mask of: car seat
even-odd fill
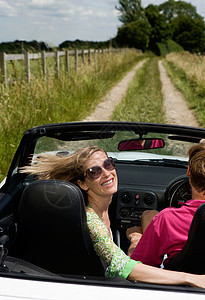
[[[22,195],[17,218],[18,232],[17,240],[11,254],[54,273],[63,274],[69,274],[97,276],[104,276],[104,267],[100,259],[96,254],[94,250],[87,226],[85,205],[83,195],[80,189],[75,184],[60,180],[40,180],[32,183],[25,188]]]
[[[189,231],[187,241],[182,250],[168,262],[165,266],[166,269],[187,272],[195,274],[205,274],[205,217],[205,203],[198,207],[193,218]]]

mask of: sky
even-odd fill
[[[105,41],[116,36],[118,27],[123,24],[118,19],[118,12],[114,7],[119,4],[119,0],[0,0],[0,43],[19,40],[33,41],[31,40],[43,41],[53,46],[57,46],[61,43],[67,40],[75,40],[77,39],[91,41]],[[201,16],[205,17],[205,9],[204,0],[183,0],[194,5]],[[150,4],[154,4],[159,5],[167,0],[142,0],[141,3],[144,8]]]

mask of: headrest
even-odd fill
[[[18,219],[18,226],[23,238],[20,253],[24,253],[22,258],[47,269],[54,272],[69,273],[76,272],[76,267],[71,270],[73,261],[79,261],[79,272],[81,272],[83,262],[88,263],[94,251],[92,243],[87,226],[84,199],[81,191],[75,184],[60,180],[40,180],[30,184],[24,190],[19,208]]]
[[[28,223],[34,225],[35,223],[37,227],[43,225],[38,222],[43,222],[46,227],[50,228],[57,218],[58,221],[58,226],[62,221],[62,227],[67,220],[70,222],[75,221],[79,216],[79,211],[84,212],[83,215],[81,212],[81,222],[86,222],[85,208],[84,199],[82,193],[79,188],[75,185],[71,183],[61,180],[53,180],[40,180],[32,183],[26,187],[23,193],[19,209],[19,214],[20,218],[24,217],[24,222],[28,220]]]

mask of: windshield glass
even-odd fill
[[[193,143],[185,141],[178,140],[179,138],[172,135],[153,133],[148,134],[143,138],[157,139],[161,138],[164,142],[164,147],[160,148],[152,149],[121,151],[118,148],[120,142],[124,140],[135,139],[140,137],[133,132],[129,131],[118,131],[106,138],[92,139],[74,140],[74,138],[68,141],[63,141],[59,139],[44,136],[44,137],[38,139],[35,149],[34,156],[35,157],[41,153],[47,152],[56,155],[54,154],[68,155],[72,153],[81,148],[89,146],[96,145],[104,149],[111,156],[119,160],[129,160],[133,161],[138,160],[147,160],[166,159],[187,160],[187,152],[190,147]]]

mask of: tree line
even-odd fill
[[[67,49],[71,50],[78,49],[107,49],[111,47],[117,48],[117,45],[113,43],[111,39],[107,41],[95,41],[82,41],[78,39],[77,39],[73,41],[68,40],[63,42],[57,46],[54,46],[50,44],[43,42],[39,42],[35,40],[31,41],[20,40],[16,40],[13,42],[6,42],[0,43],[0,52],[4,52],[8,54],[15,54],[27,52],[34,53],[43,51],[50,52],[62,50]]]
[[[13,42],[4,43],[0,43],[0,52],[13,53],[21,53],[25,51],[33,52],[61,50],[66,49],[102,49],[112,47],[116,48],[127,47],[139,49],[144,52],[149,50],[159,55],[161,54],[165,54],[171,51],[185,50],[196,53],[205,53],[205,23],[203,17],[198,14],[195,6],[184,1],[169,0],[159,5],[155,5],[151,4],[144,8],[142,7],[141,0],[119,0],[119,4],[115,7],[119,12],[119,20],[121,21],[122,25],[118,28],[116,36],[106,41],[99,42],[91,41],[84,41],[77,39],[73,41],[66,40],[57,46],[53,46],[45,42],[29,41],[31,42],[17,40]]]

